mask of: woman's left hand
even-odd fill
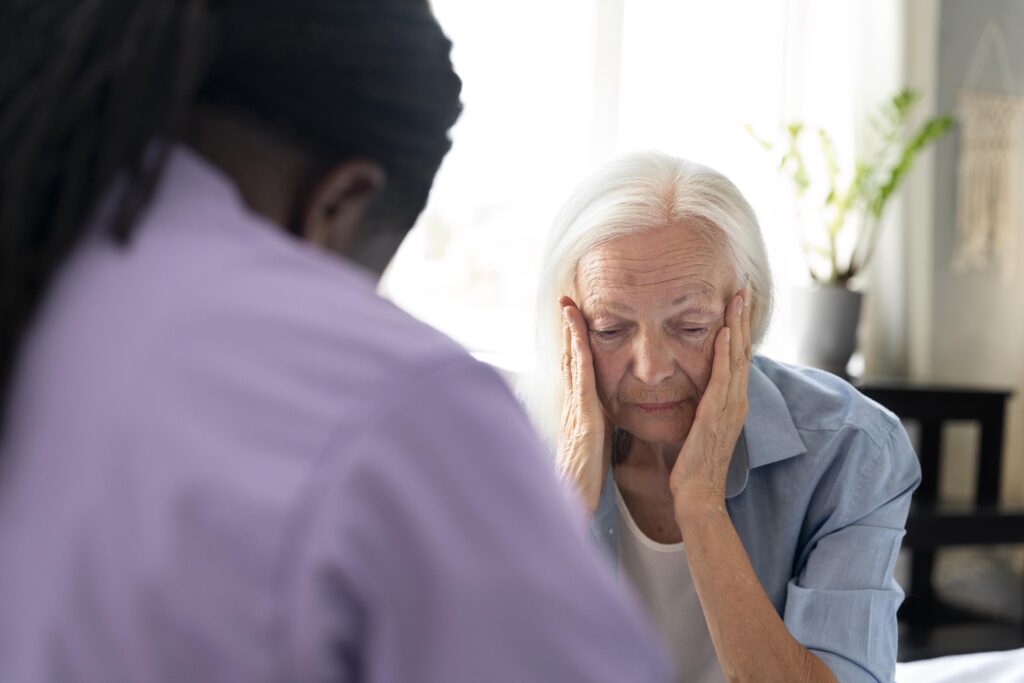
[[[708,504],[720,505],[724,501],[726,480],[732,455],[747,415],[748,401],[747,390],[751,354],[750,331],[750,307],[747,303],[748,290],[741,290],[728,305],[725,317],[725,326],[719,330],[715,340],[713,364],[709,383],[699,403],[692,426],[670,475],[670,487],[674,499],[677,518],[693,506]]]

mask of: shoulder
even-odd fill
[[[388,393],[388,383],[410,384],[419,375],[430,375],[443,366],[469,361],[469,354],[444,334],[419,321],[377,293],[377,280],[352,263],[280,233],[264,233],[235,248],[229,260],[210,268],[206,284],[182,295],[177,329],[238,361],[293,376],[313,386],[330,384],[345,391],[357,389],[367,401],[376,393]]]
[[[889,410],[865,396],[847,381],[826,371],[783,363],[758,355],[753,362],[755,366],[781,394],[795,427],[801,434],[812,435],[855,431],[861,433],[877,447],[882,447],[900,425],[899,419]]]
[[[424,392],[449,380],[450,370],[475,361],[450,338],[417,320],[377,294],[375,278],[350,262],[292,237],[239,208],[226,211],[221,220],[205,224],[189,223],[194,207],[144,227],[108,282],[100,301],[125,340],[122,353],[105,352],[109,362],[125,379],[119,386],[117,403],[138,405],[137,429],[146,430],[156,420],[137,398],[145,394],[148,405],[162,405],[178,414],[175,424],[189,424],[192,430],[217,435],[232,448],[216,444],[217,453],[242,452],[250,460],[273,461],[298,473],[309,473],[329,451],[340,461],[347,460],[348,445],[397,398],[414,389]],[[198,446],[203,451],[216,447],[211,443]]]
[[[131,250],[131,259],[123,259],[121,282],[132,282],[147,290],[147,298],[162,309],[153,328],[173,337],[191,337],[190,349],[202,342],[232,358],[267,364],[286,370],[316,372],[321,380],[331,376],[332,370],[346,374],[380,372],[400,373],[415,367],[429,368],[448,359],[464,356],[459,347],[440,333],[413,319],[376,293],[376,278],[351,262],[292,235],[248,207],[231,180],[198,155],[179,146],[173,152]]]
[[[909,494],[920,482],[920,465],[906,432],[896,415],[861,393],[845,380],[823,371],[790,365],[758,356],[755,365],[782,397],[805,452],[801,459],[805,466],[814,463],[807,472],[814,472],[820,488],[828,493],[829,500],[836,495],[847,499],[846,508],[860,510],[879,501]]]

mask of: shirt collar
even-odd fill
[[[750,367],[748,385],[748,414],[740,437],[735,448],[726,481],[726,498],[736,497],[745,489],[750,469],[774,463],[805,453],[806,449],[798,433],[783,395],[759,367],[759,359],[755,358]]]
[[[268,223],[267,219],[249,210],[234,180],[226,173],[189,146],[179,143],[170,148],[152,204],[166,211],[205,211],[216,208],[218,215],[228,214],[240,218],[261,223]],[[181,201],[184,196],[189,197],[187,202]]]

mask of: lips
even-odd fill
[[[658,415],[667,414],[673,412],[683,405],[683,401],[651,403],[633,403],[632,405],[645,414]]]

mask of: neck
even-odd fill
[[[307,175],[311,162],[296,148],[278,140],[268,127],[243,115],[209,107],[200,107],[193,112],[184,139],[190,146],[232,178],[248,207],[283,228],[288,225],[293,204],[293,197],[301,179]]]
[[[652,442],[643,441],[634,437],[627,459],[637,466],[657,470],[662,470],[667,476],[673,469],[683,444]]]

